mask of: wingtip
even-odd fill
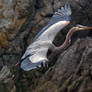
[[[71,9],[70,4],[66,3],[63,7],[62,6],[60,10],[59,8],[57,13],[56,11],[55,14],[64,15],[68,15],[69,17],[72,13]]]
[[[64,7],[65,11],[67,11],[67,12],[70,16],[72,14],[71,7],[69,3],[66,3]]]

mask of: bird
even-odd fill
[[[69,45],[71,41],[71,37],[73,33],[74,32],[80,30],[85,30],[92,29],[92,27],[82,26],[83,25],[78,25],[70,29],[66,36],[66,38],[63,44],[58,47],[53,44],[53,41],[58,32],[60,31],[69,24],[70,24],[71,20],[71,16],[72,12],[69,4],[65,4],[63,8],[62,6],[60,9],[59,8],[57,12],[55,12],[51,18],[51,19],[48,23],[35,37],[32,42],[27,48],[21,59],[20,68],[24,70],[24,71],[28,71],[38,68],[38,67],[47,66],[49,61],[49,57],[50,57],[56,53],[60,53]]]

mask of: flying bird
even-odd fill
[[[71,18],[71,12],[72,14],[71,10],[70,5],[65,4],[65,6],[60,9],[56,12],[54,13],[51,19],[47,25],[36,35],[33,41],[28,47],[21,59],[21,63],[20,66],[24,71],[28,71],[34,69],[38,67],[41,67],[42,65],[45,66],[48,62],[49,61],[48,58],[49,57],[58,52],[62,52],[62,50],[64,50],[70,42],[71,37],[73,33],[74,32],[79,30],[83,30],[86,29],[84,30],[92,29],[92,27],[88,27],[79,25],[75,27],[71,28],[66,37],[66,39],[62,45],[58,47],[56,47],[53,43],[53,41],[58,32],[69,24],[70,24]]]

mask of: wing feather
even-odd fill
[[[65,5],[64,7],[61,7],[61,9],[58,9],[58,12],[55,12],[50,21],[40,32],[36,35],[33,41],[33,42],[37,40],[38,40],[38,37],[39,39],[41,35],[46,31],[48,31],[46,30],[54,24],[60,21],[70,21],[71,19],[71,12],[72,14],[71,10],[70,5],[66,4]],[[42,39],[42,38],[41,37],[41,39]]]
[[[43,53],[39,55],[43,55],[43,57],[46,57],[48,49],[50,46],[55,46],[53,44],[48,41],[43,41],[39,42],[41,41],[37,41],[33,43],[29,45],[29,46],[25,52],[21,59],[23,59],[28,56],[32,56],[40,53]]]
[[[44,59],[36,63],[32,63],[29,59],[28,56],[27,58],[23,60],[20,67],[25,71],[33,70],[34,69],[38,67],[41,67],[42,62],[44,65],[47,61]]]
[[[57,11],[59,12],[55,12],[55,13],[52,17],[50,21],[47,26],[46,26],[38,33],[34,39],[32,44],[30,45],[29,46],[23,56],[22,59],[23,60],[21,64],[21,68],[25,70],[26,71],[33,69],[35,69],[37,65],[40,66],[42,61],[43,63],[44,61],[46,62],[47,55],[48,49],[50,46],[53,46],[52,41],[55,35],[54,34],[51,30],[55,30],[53,32],[58,32],[56,31],[61,29],[58,27],[62,26],[59,24],[55,25],[55,28],[52,27],[51,29],[51,27],[52,25],[58,23],[60,20],[60,22],[65,21],[70,21],[71,17],[71,9],[69,5],[65,5],[64,7],[60,7],[62,8]],[[46,31],[51,31],[48,35],[48,32]],[[58,25],[60,26],[57,26]],[[49,30],[48,29],[49,27]]]

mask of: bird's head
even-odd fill
[[[81,25],[77,25],[75,28],[76,31],[83,30],[88,30],[92,29],[92,27],[85,26]]]
[[[92,27],[85,26],[81,25],[78,25],[70,29],[68,33],[67,34],[66,38],[70,39],[73,33],[77,31],[85,30],[89,30],[92,29]]]

